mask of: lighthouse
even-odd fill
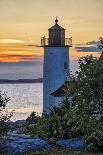
[[[58,20],[56,17],[55,21],[55,25],[48,29],[48,38],[45,37],[45,36],[41,38],[41,45],[44,49],[44,57],[43,74],[43,112],[48,113],[49,113],[50,109],[52,109],[52,107],[57,106],[61,102],[62,98],[61,96],[57,96],[53,95],[54,92],[61,88],[65,82],[69,80],[68,74],[67,73],[69,70],[69,48],[71,47],[72,43],[72,39],[70,38],[65,38],[65,29],[58,24]]]

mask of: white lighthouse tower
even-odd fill
[[[58,20],[56,17],[55,24],[55,25],[48,29],[49,33],[49,38],[47,38],[43,37],[41,40],[41,45],[44,49],[44,60],[43,77],[43,112],[44,112],[48,113],[50,109],[54,106],[57,106],[59,102],[60,102],[62,98],[60,97],[56,97],[52,95],[52,93],[59,89],[68,79],[67,71],[69,70],[69,48],[71,47],[72,41],[71,43],[71,38],[65,38],[65,29],[58,25]]]

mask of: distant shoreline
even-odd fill
[[[43,78],[38,78],[40,79],[22,79],[14,80],[4,79],[0,79],[0,84],[19,84],[32,83],[42,83],[43,82]]]

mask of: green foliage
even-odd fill
[[[4,94],[2,94],[1,90],[0,92],[0,107],[5,107],[6,103],[10,100],[9,99],[4,92]]]
[[[43,116],[40,118],[39,116],[38,121],[36,124],[35,121],[33,125],[33,122],[31,125],[27,125],[27,133],[31,135],[35,135],[41,137],[48,137],[48,134],[46,130],[45,131],[45,127],[47,127],[46,122],[47,124],[47,121],[45,117]]]
[[[103,127],[101,131],[99,128],[98,130],[96,126],[95,129],[95,130],[91,132],[86,135],[86,140],[88,144],[88,150],[95,151],[103,151]]]
[[[28,118],[27,117],[26,121],[28,124],[37,123],[39,118],[39,116],[36,116],[36,112],[32,112]]]
[[[98,60],[99,59],[94,58],[91,56],[87,57],[85,57],[81,58],[79,62],[80,66],[80,70],[77,74],[77,80],[76,78],[77,88],[77,92],[76,90],[77,95],[74,99],[73,101],[77,103],[75,104],[78,104],[79,108],[81,111],[81,112],[92,115],[95,114],[96,116],[96,114],[102,118],[103,114],[103,62]]]
[[[12,111],[10,114],[5,108],[5,107],[8,101],[10,100],[5,93],[2,94],[1,90],[0,92],[0,142],[2,142],[3,138],[7,133],[8,129],[9,129],[8,126],[7,122],[9,121],[13,114]]]
[[[73,151],[66,149],[68,150],[64,149],[60,149],[62,150],[56,149],[52,150],[50,150],[48,151],[49,150],[44,151],[46,150],[42,151],[38,152],[39,151],[36,152],[26,153],[26,155],[103,155],[102,153],[93,153],[85,152],[77,151]]]
[[[68,87],[67,93],[65,95],[64,99],[60,105],[59,107],[53,107],[50,112],[51,113],[43,115],[41,119],[36,123],[34,128],[32,128],[30,132],[34,135],[37,135],[55,139],[62,138],[66,139],[69,138],[84,137],[87,141],[90,150],[103,150],[103,62],[98,59],[91,56],[86,56],[88,57],[82,57],[79,61],[79,71],[77,72],[75,77],[72,75],[70,76],[70,80],[67,85]]]

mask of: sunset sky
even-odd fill
[[[12,67],[17,65],[19,65],[16,74],[21,70],[22,66],[25,71],[24,65],[27,70],[29,62],[35,67],[35,71],[38,66],[40,71],[37,77],[41,76],[42,65],[43,59],[43,49],[38,47],[28,46],[29,45],[40,45],[40,40],[43,35],[48,36],[48,28],[52,26],[54,22],[56,16],[58,17],[59,23],[62,26],[66,29],[66,37],[71,37],[72,35],[73,40],[73,44],[83,44],[92,41],[97,40],[103,33],[103,0],[0,0],[0,63],[0,78],[3,78],[6,74],[8,70],[7,66],[13,66],[9,68],[9,72],[12,69],[10,77],[12,76],[13,70]],[[77,55],[74,51],[73,57],[77,57]],[[38,73],[34,71],[33,75]],[[26,63],[22,65],[21,62]],[[32,66],[30,74],[32,73]]]

